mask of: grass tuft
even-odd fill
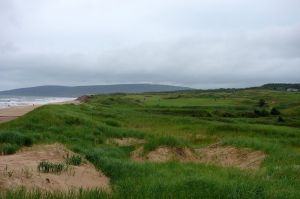
[[[38,171],[44,173],[61,173],[65,167],[65,165],[61,163],[52,163],[47,161],[43,161],[39,163],[38,167]]]
[[[8,155],[16,153],[16,152],[20,147],[18,145],[14,144],[7,143],[4,143],[0,144],[0,156],[1,154],[4,155]]]
[[[82,157],[79,155],[73,155],[70,157],[66,158],[66,164],[69,165],[73,165],[77,166],[81,165],[82,161]]]

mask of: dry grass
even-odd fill
[[[130,138],[115,138],[110,141],[113,143],[114,143],[119,146],[130,146],[142,144],[144,144],[147,142],[143,139],[133,138],[128,137]]]
[[[140,162],[142,161],[163,162],[171,161],[188,162],[194,162],[210,164],[225,167],[236,167],[242,169],[258,169],[266,156],[263,152],[259,151],[255,151],[248,149],[240,149],[230,146],[223,146],[219,144],[216,144],[200,149],[194,149],[173,147],[161,146],[150,152],[144,155],[143,154],[144,149],[141,147],[131,153],[132,160]]]

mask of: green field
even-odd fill
[[[60,142],[73,151],[82,155],[100,169],[111,179],[112,193],[106,193],[98,190],[84,191],[76,197],[83,198],[229,198],[300,198],[300,93],[255,89],[244,90],[194,91],[163,93],[127,94],[101,95],[95,96],[86,103],[78,105],[69,104],[63,105],[49,105],[41,107],[16,120],[0,125],[0,150],[12,153],[24,145]],[[187,147],[193,149],[203,148],[215,143],[242,148],[248,148],[264,152],[266,156],[260,168],[255,170],[251,170],[200,163],[171,161],[163,163],[145,162],[136,162],[131,160],[130,155],[138,146],[117,146],[106,141],[112,138],[122,138],[132,137],[146,140],[145,149],[150,151],[162,145],[168,145],[174,147]],[[74,193],[65,194],[57,193],[51,193],[45,194],[40,192],[27,193],[24,189],[19,191],[2,191],[2,197],[13,198],[38,198],[42,195],[46,198],[74,198]],[[1,139],[8,134],[18,135],[18,139]]]

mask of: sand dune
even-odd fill
[[[110,191],[109,178],[104,175],[100,170],[96,170],[94,166],[86,160],[80,165],[77,166],[69,165],[60,173],[45,173],[37,171],[38,164],[42,161],[48,161],[52,163],[60,163],[64,162],[66,157],[75,154],[60,144],[52,144],[50,145],[35,145],[32,147],[24,148],[15,154],[11,155],[0,156],[0,187],[5,190],[23,187],[29,190],[38,189],[48,191],[54,191],[67,192],[71,190],[79,190],[80,188],[87,189],[96,189],[98,188],[106,191]]]

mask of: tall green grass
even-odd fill
[[[0,154],[8,155],[11,154],[15,153],[17,150],[23,146],[31,146],[33,143],[33,139],[30,137],[26,135],[24,135],[18,132],[14,132],[4,131],[5,132],[0,132]]]
[[[44,193],[37,191],[29,193],[23,190],[1,192],[1,198],[131,198],[279,198],[300,198],[300,122],[300,115],[298,111],[300,104],[300,95],[287,93],[253,89],[237,91],[200,91],[165,93],[131,94],[125,95],[121,94],[96,96],[87,103],[79,105],[49,105],[41,107],[16,120],[0,125],[0,150],[6,154],[13,153],[21,147],[33,144],[60,142],[90,161],[110,179],[112,193],[106,193],[99,190],[80,191],[79,195],[74,192],[66,193]],[[212,143],[217,142],[239,148],[247,148],[263,151],[267,155],[260,169],[251,171],[194,163],[166,162],[168,163],[135,162],[131,160],[130,156],[137,146],[117,146],[109,144],[108,138],[134,137],[146,139],[145,152],[154,150],[160,146],[200,148]],[[277,117],[270,115],[266,117],[247,117],[240,113],[253,112],[259,99],[264,99],[268,105],[265,109],[278,108],[286,122],[278,123]],[[211,113],[209,117],[203,113]]]
[[[176,147],[179,148],[187,147],[189,145],[184,141],[182,140],[172,136],[162,136],[160,137],[155,137],[149,140],[144,146],[144,152],[148,152],[154,150],[160,146]]]

